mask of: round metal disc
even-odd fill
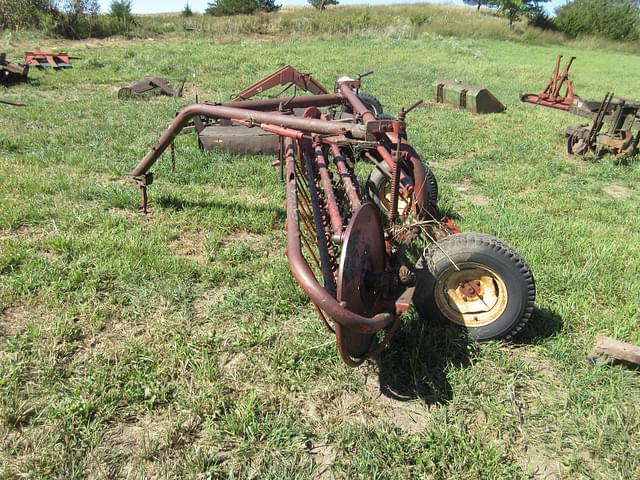
[[[354,214],[346,230],[343,241],[338,274],[337,293],[338,301],[346,303],[345,307],[349,310],[360,315],[370,317],[378,313],[376,309],[380,295],[379,286],[381,276],[385,268],[385,247],[383,227],[378,209],[372,203],[365,203]],[[337,331],[339,347],[352,358],[362,358],[370,349],[374,340],[374,335],[361,333],[345,327],[339,327]]]

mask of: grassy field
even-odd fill
[[[579,95],[600,98],[608,90],[637,99],[640,64],[637,56],[601,50],[528,45],[518,42],[423,35],[408,39],[367,35],[309,40],[254,38],[234,44],[192,34],[176,39],[64,43],[39,39],[41,48],[63,46],[79,57],[70,71],[32,74],[32,82],[0,91],[0,97],[26,101],[28,108],[0,106],[0,478],[484,478],[573,478],[625,479],[640,478],[640,383],[637,370],[594,364],[585,360],[597,333],[640,344],[640,168],[636,160],[621,166],[609,157],[594,165],[565,155],[562,131],[581,120],[518,102],[518,93],[542,88],[558,51],[578,56],[573,73]],[[396,339],[381,357],[355,370],[340,362],[334,342],[289,274],[285,254],[283,190],[269,158],[204,155],[191,137],[180,137],[176,172],[167,159],[155,168],[156,182],[150,189],[152,214],[137,214],[138,191],[121,177],[141,159],[180,106],[190,103],[197,88],[190,81],[185,99],[116,100],[117,87],[152,73],[178,79],[195,73],[199,98],[221,100],[286,62],[311,73],[328,86],[340,75],[376,70],[365,82],[391,113],[431,94],[431,83],[437,76],[486,85],[508,106],[505,115],[474,116],[435,105],[410,113],[409,137],[439,178],[443,204],[464,230],[495,234],[516,247],[530,263],[538,285],[537,310],[528,327],[511,343],[472,344],[457,329],[436,327],[410,313]],[[34,44],[4,37],[0,49],[15,59]]]

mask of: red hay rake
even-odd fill
[[[323,93],[324,88],[304,77],[305,87],[315,91],[313,95],[257,100],[240,100],[222,104],[193,104],[181,110],[145,157],[129,174],[141,188],[143,211],[147,204],[147,187],[154,181],[150,169],[189,121],[220,120],[249,129],[254,128],[278,136],[280,145],[278,157],[286,192],[286,225],[288,262],[293,276],[312,301],[328,328],[335,333],[341,358],[352,367],[382,351],[400,327],[402,313],[408,309],[413,300],[422,315],[444,317],[467,328],[472,337],[480,340],[510,336],[522,328],[532,314],[535,290],[532,276],[525,262],[511,247],[492,237],[476,234],[464,234],[437,208],[437,186],[434,175],[407,141],[405,116],[422,102],[401,110],[396,119],[377,118],[359,93],[360,79],[341,78],[337,83],[335,93]],[[366,161],[374,167],[363,189],[354,171],[355,161]],[[268,77],[265,85],[279,84],[281,79]],[[295,83],[298,77],[287,80]]]

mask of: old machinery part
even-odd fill
[[[29,65],[20,65],[8,62],[5,53],[0,53],[0,84],[8,84],[10,83],[26,81],[28,77]]]
[[[26,104],[18,102],[11,100],[4,99],[0,99],[0,103],[3,104],[14,106],[27,106]]]
[[[337,300],[346,308],[360,315],[369,316],[379,313],[382,307],[383,293],[382,279],[385,269],[385,247],[384,232],[379,210],[372,203],[364,203],[354,214],[345,233],[338,274],[337,291]],[[366,357],[367,353],[371,351],[376,337],[371,333],[361,333],[352,329],[342,328],[338,323],[336,330],[339,349],[343,359],[348,363],[357,363]]]
[[[465,84],[456,80],[437,80],[434,84],[434,101],[437,103],[448,104],[460,109],[468,111],[472,113],[480,114],[501,113],[507,108],[487,89],[483,87],[473,85]]]
[[[39,68],[63,69],[72,67],[71,62],[72,59],[76,59],[79,57],[73,57],[65,53],[59,52],[51,52],[36,50],[33,51],[25,52],[24,64]]]
[[[567,152],[586,158],[600,159],[605,153],[610,153],[619,159],[637,153],[640,139],[640,103],[632,102],[614,97],[613,93],[607,92],[602,102],[583,101],[573,105],[569,112],[585,118],[593,119],[591,125],[582,125],[568,128],[565,135],[567,139]]]
[[[245,100],[262,93],[277,86],[283,86],[286,88],[279,92],[279,96],[291,87],[299,88],[314,95],[326,94],[329,93],[319,82],[314,79],[310,73],[303,73],[289,65],[287,65],[267,76],[250,86],[246,88],[235,96],[233,100]]]
[[[178,89],[174,90],[169,84],[169,80],[161,77],[154,76],[152,77],[147,77],[143,80],[119,89],[117,95],[119,99],[125,99],[150,93],[151,94],[159,94],[171,97],[182,97],[185,82],[184,78],[180,83]]]
[[[575,99],[579,98],[575,94],[572,80],[569,79],[569,71],[572,64],[576,57],[570,57],[562,71],[560,71],[561,62],[563,57],[562,55],[558,55],[552,71],[551,77],[545,88],[538,94],[529,93],[520,95],[521,101],[551,108],[568,111]],[[564,93],[560,92],[564,87]]]
[[[408,309],[412,298],[431,298],[438,314],[469,330],[476,339],[510,336],[529,319],[533,300],[533,279],[523,260],[507,245],[495,239],[465,235],[447,218],[440,215],[437,208],[437,185],[433,174],[408,142],[405,118],[420,102],[402,110],[396,119],[379,119],[359,94],[360,81],[344,77],[336,83],[336,93],[263,100],[244,100],[220,105],[195,104],[181,110],[148,153],[129,174],[140,188],[143,211],[147,211],[147,188],[153,180],[150,169],[187,124],[225,123],[233,128],[268,133],[278,139],[278,161],[286,193],[287,258],[292,275],[313,303],[320,317],[335,335],[341,356],[348,365],[355,366],[383,350],[400,327],[400,315]],[[369,162],[384,178],[375,182],[377,203],[367,201],[359,186],[354,163]],[[347,103],[353,114],[337,120],[331,112]],[[427,268],[422,268],[408,252],[427,252]],[[435,280],[427,286],[419,277],[428,271]]]

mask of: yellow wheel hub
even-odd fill
[[[455,323],[469,327],[480,327],[491,323],[498,319],[506,309],[508,298],[506,286],[503,280],[497,273],[485,266],[475,263],[457,263],[458,270],[453,265],[440,275],[435,286],[435,300],[438,308],[446,318]]]

